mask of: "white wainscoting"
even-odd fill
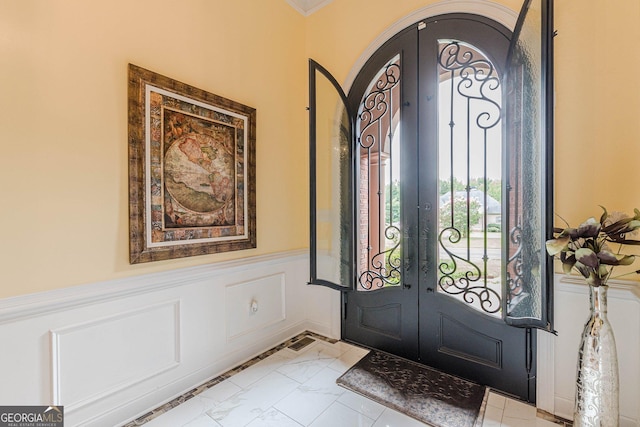
[[[139,309],[51,331],[52,352],[51,350],[52,369],[53,403],[57,405],[64,405],[66,413],[72,413],[78,408],[86,406],[179,366],[180,360],[180,300],[175,300],[167,303],[145,306]]]
[[[308,284],[308,256],[303,252],[289,252],[86,285],[0,300],[0,338],[3,344],[0,353],[0,405],[65,405],[66,425],[119,425],[134,418],[288,338],[308,329],[332,337],[340,337],[340,308],[338,292]],[[588,290],[581,280],[558,275],[555,286],[555,325],[558,337],[540,332],[538,340],[538,407],[566,418],[572,418],[578,343],[588,313]],[[612,281],[609,293],[609,314],[616,336],[620,370],[620,407],[622,427],[640,427],[640,284]],[[253,301],[257,303],[257,311],[250,309]]]
[[[326,288],[305,285],[308,279],[308,255],[299,251],[208,265],[80,286],[0,300],[0,335],[3,345],[0,355],[0,403],[4,405],[65,405],[65,425],[101,426],[122,424],[289,338],[305,330],[311,330],[338,339],[340,331],[339,293]]]
[[[553,390],[554,408],[550,411],[563,418],[572,419],[574,407],[575,385],[578,348],[583,328],[589,314],[589,290],[580,278],[557,276],[555,284],[555,326],[559,336],[553,338],[553,366],[542,369],[552,370],[553,383],[546,390]],[[633,282],[611,281],[608,293],[608,316],[615,334],[620,376],[620,427],[640,427],[640,284]],[[540,352],[537,360],[541,362]],[[549,411],[550,408],[542,408]]]
[[[283,273],[268,277],[264,277],[258,280],[231,284],[226,287],[226,307],[227,341],[231,341],[244,335],[256,332],[286,319],[285,277]]]

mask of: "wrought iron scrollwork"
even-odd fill
[[[443,237],[445,233],[449,233],[448,237],[445,237],[449,242],[454,244],[459,242],[462,237],[461,233],[454,227],[449,227],[442,230],[439,235],[438,239],[441,246],[448,256],[450,260],[449,262],[440,262],[438,266],[438,270],[440,274],[438,281],[438,285],[443,292],[452,295],[461,295],[464,301],[470,304],[479,303],[483,310],[488,313],[497,313],[501,308],[501,296],[494,290],[490,288],[480,281],[483,277],[483,272],[479,267],[469,260],[457,255],[448,249],[442,242]],[[458,263],[466,265],[467,268],[458,268]]]
[[[395,154],[391,152],[391,142],[393,138],[393,116],[399,112],[400,100],[398,91],[400,82],[400,59],[396,56],[379,71],[362,100],[358,117],[358,149],[361,165],[361,191],[366,194],[367,200],[360,210],[367,217],[362,219],[368,237],[361,239],[361,250],[366,253],[360,261],[359,288],[363,290],[379,289],[388,286],[401,285],[403,268],[406,268],[401,255],[401,245],[403,233],[398,223],[393,223],[391,210],[399,210],[399,206],[390,206],[387,219],[383,208],[385,192],[389,190],[389,204],[393,203],[393,187],[391,182],[384,184],[381,163]],[[372,198],[377,199],[378,209],[372,208]],[[372,174],[372,168],[377,168],[376,174]],[[393,170],[389,173],[393,180]]]
[[[359,143],[361,147],[368,149],[382,143],[377,136],[379,136],[377,132],[369,132],[370,128],[378,124],[381,119],[389,112],[390,104],[389,95],[392,89],[400,83],[400,67],[399,63],[395,62],[386,65],[375,82],[370,92],[365,96],[361,105],[361,110],[359,116],[360,132]],[[386,138],[387,134],[381,136]]]
[[[390,226],[385,229],[385,238],[398,242],[393,247],[377,254],[371,258],[370,268],[360,274],[359,279],[360,286],[366,290],[378,289],[390,285],[399,285],[401,278],[402,258],[399,250],[400,244],[400,231],[398,227]]]
[[[509,236],[510,246],[516,248],[514,253],[510,255],[507,264],[507,272],[506,270],[508,296],[507,297],[507,303],[510,309],[509,312],[525,294],[524,291],[523,266],[522,239],[522,228],[516,225],[511,231]]]
[[[457,74],[460,78],[457,88],[458,93],[468,99],[475,99],[483,102],[484,111],[477,115],[475,119],[477,126],[482,129],[489,129],[494,127],[499,123],[501,115],[501,106],[490,97],[490,93],[499,89],[501,84],[493,64],[484,57],[476,58],[474,52],[470,49],[465,49],[458,41],[451,41],[440,50],[438,61],[443,70],[449,71],[453,75]]]
[[[450,216],[450,225],[443,224],[438,236],[440,251],[438,266],[438,287],[440,291],[450,295],[458,296],[466,303],[473,305],[487,313],[494,314],[502,310],[502,299],[499,283],[489,283],[487,276],[489,258],[487,251],[486,220],[484,226],[484,249],[472,248],[470,238],[464,248],[463,238],[470,236],[472,224],[469,213],[473,204],[481,202],[471,195],[469,154],[472,141],[469,129],[473,123],[481,131],[483,140],[477,141],[484,146],[485,156],[487,155],[488,133],[490,129],[498,127],[501,116],[501,105],[497,102],[501,82],[494,65],[478,51],[471,47],[456,41],[442,42],[438,57],[440,73],[448,78],[450,85],[451,110],[449,119],[450,135],[449,146],[450,154],[450,200],[441,207],[450,211],[443,216],[445,223]],[[454,148],[456,139],[454,129],[461,118],[466,122],[466,155],[467,159],[465,176],[467,181],[464,196],[456,196],[454,185]],[[454,221],[454,209],[463,209],[467,211],[463,218],[465,224],[461,225]],[[486,157],[485,157],[484,198],[481,204],[486,218],[487,211],[486,182]],[[454,99],[463,100],[465,112],[454,112]],[[464,207],[459,206],[456,200],[460,197],[465,198],[461,203]],[[471,260],[482,261],[479,266]],[[477,253],[472,256],[472,250]]]

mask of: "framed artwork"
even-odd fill
[[[246,249],[256,247],[255,145],[256,141],[256,110],[252,108],[136,66],[129,63],[128,105],[130,264]]]

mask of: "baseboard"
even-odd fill
[[[574,404],[574,400],[560,397],[556,396],[554,400],[555,406],[555,415],[567,419],[573,419]]]
[[[248,361],[281,343],[307,330],[315,332],[312,328],[316,327],[320,330],[328,330],[327,326],[312,322],[303,321],[285,330],[264,339],[248,348],[230,354],[224,358],[184,377],[167,384],[160,390],[155,390],[131,402],[128,408],[114,408],[85,421],[89,425],[123,425],[180,396],[191,390],[195,387],[221,375],[231,369]],[[123,421],[121,415],[123,409],[128,409],[127,412],[136,414]],[[159,402],[153,398],[158,392],[170,396]]]
[[[554,342],[555,336],[549,333],[542,331],[537,331],[537,374],[536,407],[551,414],[555,414],[555,406],[554,402],[555,390],[555,347]]]
[[[332,325],[323,324],[316,322],[308,321],[305,330],[324,336],[328,338],[336,339],[340,339],[340,335],[335,335]]]

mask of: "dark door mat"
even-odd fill
[[[427,424],[439,427],[473,427],[478,418],[485,394],[486,387],[436,370],[412,361],[378,351],[372,350],[337,380],[337,384]]]

